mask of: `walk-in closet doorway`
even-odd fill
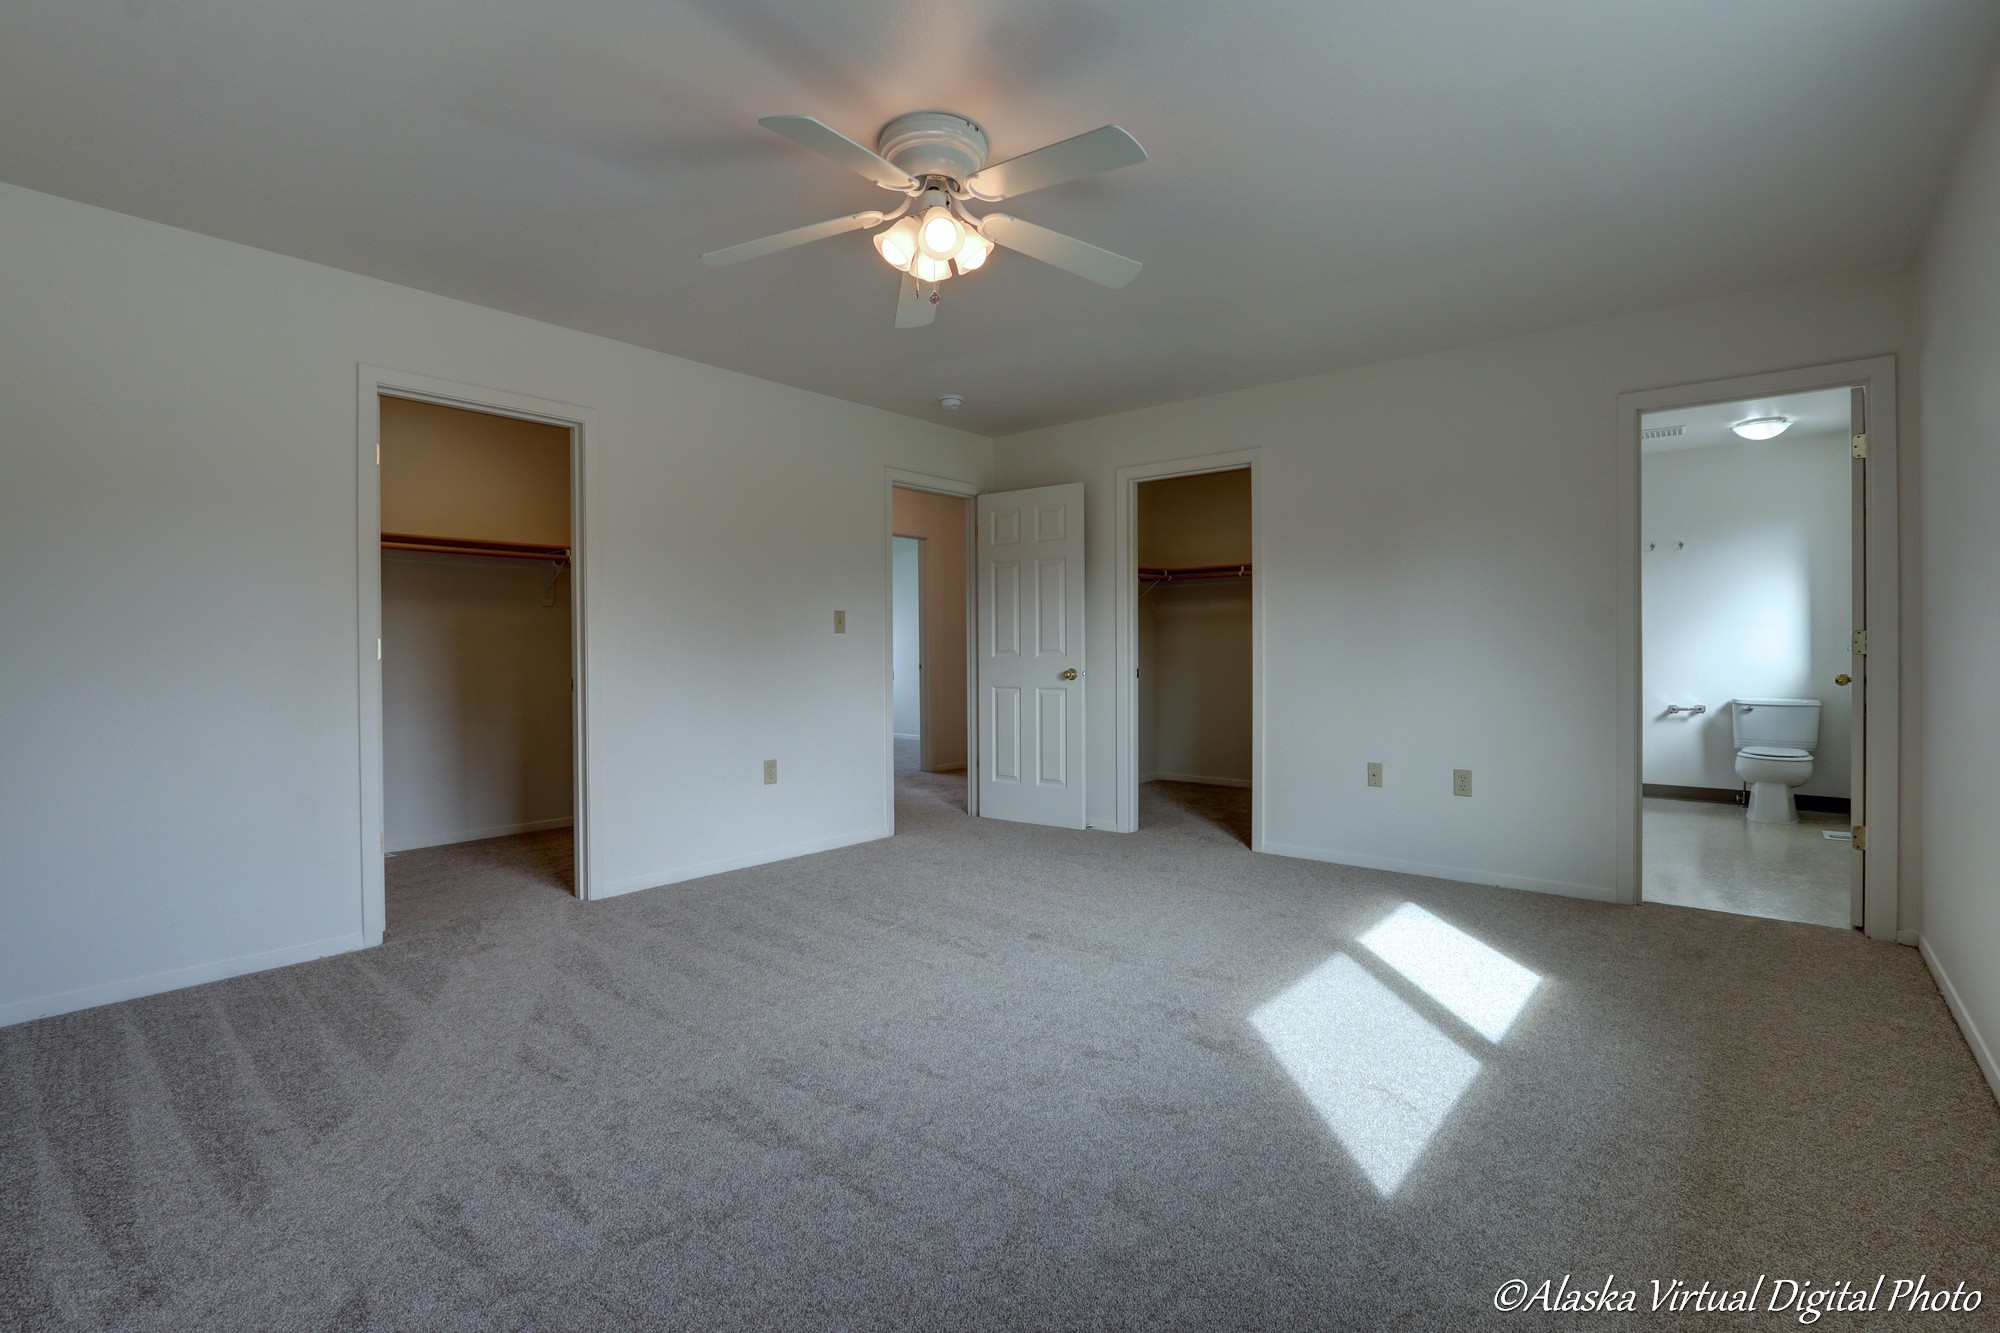
[[[588,413],[582,409],[363,366],[360,379],[357,532],[360,631],[363,923],[370,943],[379,941],[388,918],[386,858],[486,854],[539,860],[541,882],[581,898],[591,897],[587,803],[584,470]]]
[[[1117,769],[1115,814],[1117,831],[1136,832],[1141,824],[1140,786],[1145,782],[1182,783],[1181,800],[1209,791],[1224,823],[1255,851],[1263,850],[1265,725],[1263,678],[1265,622],[1263,531],[1260,521],[1258,451],[1254,449],[1122,468],[1117,471],[1118,649],[1116,680]]]

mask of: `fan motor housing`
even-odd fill
[[[927,111],[901,115],[884,126],[878,137],[877,152],[898,167],[916,177],[941,175],[961,183],[985,166],[989,147],[984,131],[972,121],[952,113]]]

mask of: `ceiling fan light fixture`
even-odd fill
[[[1793,423],[1791,419],[1783,416],[1770,416],[1750,419],[1734,424],[1730,429],[1740,437],[1748,440],[1761,441],[1774,438],[1785,431]]]

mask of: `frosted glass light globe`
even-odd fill
[[[944,207],[938,206],[925,211],[918,238],[920,250],[931,258],[942,261],[951,259],[958,251],[961,241],[961,227]]]

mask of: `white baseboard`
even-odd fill
[[[622,879],[601,887],[592,897],[598,899],[685,882],[735,870],[767,864],[890,837],[892,830],[886,826],[878,826],[861,832],[839,835]]]
[[[0,1002],[0,1027],[308,961],[368,947],[369,941],[358,932],[290,947],[140,976],[35,998]]]
[[[937,764],[932,771],[943,773],[963,772],[967,771],[967,765],[964,761],[947,764]]]
[[[1928,940],[1920,934],[1917,946],[1989,1086],[1996,1098],[2000,1098],[2000,1064],[1931,946]]]
[[[385,849],[389,854],[431,847],[450,845],[485,839],[573,826],[573,818],[564,817],[477,829],[387,839]]]
[[[1251,779],[1165,772],[1160,772],[1144,776],[1139,780],[1143,783],[1157,781],[1166,781],[1234,788],[1249,788],[1252,784]]]
[[[1342,851],[1268,842],[1262,848],[1265,853],[1343,865],[1415,875],[1473,884],[1494,886],[1607,903],[1617,901],[1614,887],[1577,884],[1454,867],[1377,857]]]

